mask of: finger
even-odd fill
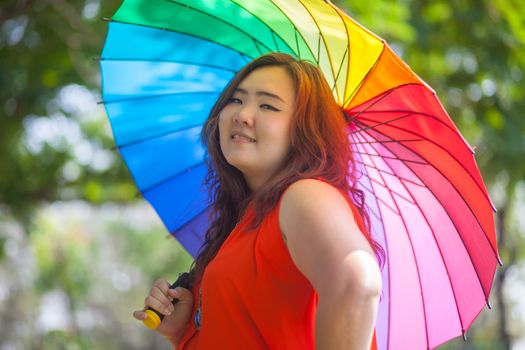
[[[185,288],[181,287],[178,287],[174,289],[170,289],[168,292],[168,295],[173,298],[177,299],[180,301],[191,301],[193,300],[193,296],[191,291]]]
[[[167,302],[162,302],[157,299],[151,295],[148,295],[145,299],[145,305],[165,315],[169,315],[174,311],[174,307],[172,303],[164,296],[165,301]]]
[[[149,295],[145,298],[145,305],[165,315],[170,315],[174,311],[174,307],[172,303],[172,297],[168,295],[169,285],[167,281],[163,279],[158,279],[154,284],[151,290]]]
[[[142,321],[146,319],[148,317],[144,311],[145,310],[142,310],[138,311],[134,311],[132,316],[138,320]]]
[[[165,291],[162,290],[155,286],[156,287],[153,287],[150,293],[151,297],[152,296],[167,307],[168,307],[172,304],[173,298],[169,293],[169,289]]]
[[[167,280],[163,279],[159,279],[157,280],[156,280],[152,288],[152,290],[155,288],[157,288],[166,294],[169,289],[170,285]]]

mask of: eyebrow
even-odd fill
[[[259,90],[261,91],[256,91],[255,95],[258,96],[266,96],[277,99],[286,104],[287,104],[281,97],[273,93],[267,92],[269,91]],[[239,92],[244,94],[248,94],[247,90],[241,88],[237,88],[236,87],[235,92]]]

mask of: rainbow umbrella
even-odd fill
[[[201,126],[218,95],[237,71],[250,60],[268,52],[279,51],[315,62],[322,70],[337,100],[349,118],[350,136],[361,175],[359,186],[365,193],[372,220],[372,233],[386,249],[387,258],[383,271],[383,293],[377,323],[378,348],[383,349],[424,349],[433,348],[465,332],[488,301],[494,274],[499,260],[494,228],[493,207],[475,162],[472,149],[463,138],[429,86],[418,77],[388,46],[383,40],[361,26],[332,4],[326,1],[270,0],[231,1],[159,0],[125,0],[111,20],[101,60],[103,83],[103,98],[116,143],[141,193],[153,206],[168,229],[191,254],[195,255],[203,242],[202,236],[207,226],[208,205],[207,190],[201,185],[206,171],[203,159],[205,152],[199,141]]]

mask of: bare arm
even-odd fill
[[[317,180],[301,180],[291,185],[283,196],[279,215],[281,228],[286,238],[291,257],[301,272],[309,279],[319,296],[319,300],[316,319],[316,349],[350,349],[354,350],[369,349],[373,335],[381,287],[381,275],[373,253],[366,239],[357,226],[350,207],[344,198],[334,187]]]

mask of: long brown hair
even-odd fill
[[[310,178],[320,178],[347,193],[358,209],[365,223],[366,229],[365,235],[380,262],[384,260],[384,252],[381,246],[371,237],[369,216],[365,208],[364,193],[357,188],[355,165],[348,137],[348,127],[343,113],[334,98],[332,92],[319,68],[311,63],[280,53],[271,53],[262,56],[249,63],[236,74],[222,93],[211,110],[202,130],[202,142],[207,149],[206,161],[208,166],[208,172],[204,182],[209,187],[211,203],[210,225],[205,236],[205,241],[198,256],[192,264],[191,273],[192,284],[200,281],[205,268],[242,216],[249,202],[253,205],[255,214],[250,224],[251,229],[257,227],[266,215],[274,208],[285,189],[296,180]],[[291,149],[282,168],[255,193],[251,192],[241,172],[227,162],[220,148],[218,120],[219,114],[229,101],[238,85],[254,70],[270,66],[284,67],[292,79],[295,87],[295,110],[292,117],[291,140]]]

